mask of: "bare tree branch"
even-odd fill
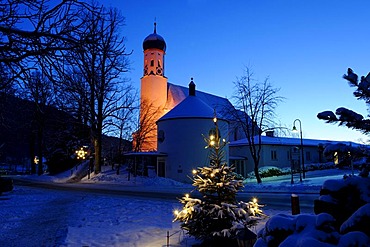
[[[252,71],[246,67],[244,72],[245,74],[234,82],[235,87],[235,91],[234,95],[236,110],[233,115],[236,120],[240,125],[248,141],[249,150],[251,154],[254,164],[254,171],[258,183],[262,182],[261,177],[260,179],[258,168],[260,160],[261,146],[261,134],[265,131],[274,127],[275,125],[274,118],[275,120],[275,110],[278,105],[284,98],[277,95],[279,89],[273,87],[269,81],[269,78],[266,78],[263,83],[254,80]]]

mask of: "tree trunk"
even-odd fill
[[[36,166],[34,158],[35,160],[35,138],[34,133],[31,133],[30,140],[30,153],[31,169],[31,174],[35,174],[36,172]]]
[[[101,146],[101,135],[98,134],[95,138],[94,142],[95,156],[94,173],[97,174],[101,172],[101,159],[102,161],[101,154],[102,153]]]
[[[255,165],[254,167],[254,171],[256,179],[258,184],[262,183],[262,182],[259,172],[258,165]]]
[[[42,175],[43,171],[43,141],[44,123],[43,119],[40,119],[39,121],[38,134],[37,132],[38,138],[37,136],[38,150],[38,160],[39,158],[38,165],[38,175]],[[42,115],[41,117],[43,117]]]

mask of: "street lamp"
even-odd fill
[[[297,132],[297,127],[296,129],[295,122],[297,121],[299,122],[300,130],[300,141],[301,157],[302,171],[303,175],[303,179],[305,179],[305,175],[304,158],[303,142],[302,135],[302,128],[301,121],[300,119],[296,119],[296,121],[295,119],[293,123],[293,127],[292,131],[295,132]]]

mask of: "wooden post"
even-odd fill
[[[170,236],[169,235],[169,231],[167,231],[167,247],[169,247],[169,240]]]
[[[295,194],[292,194],[291,197],[291,203],[292,215],[295,215],[300,214],[299,196]]]

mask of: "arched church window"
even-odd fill
[[[152,59],[150,63],[150,66],[153,67],[154,67],[154,60]]]
[[[163,143],[163,142],[165,138],[165,134],[163,130],[160,130],[158,133],[158,137],[157,138],[159,143]]]

